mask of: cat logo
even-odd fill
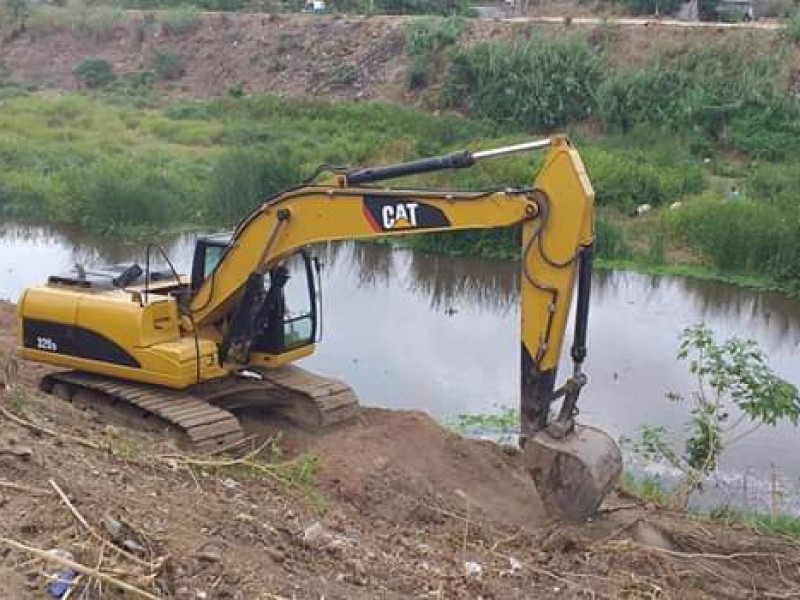
[[[394,205],[386,205],[381,208],[382,225],[384,230],[409,228],[417,226],[417,221],[416,212],[419,204],[415,202],[405,202]]]
[[[364,198],[363,213],[372,230],[376,232],[384,232],[417,229],[444,228],[450,226],[450,221],[439,208],[422,202],[401,197],[384,195],[366,195]]]

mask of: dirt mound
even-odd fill
[[[322,459],[322,482],[365,512],[396,520],[413,517],[426,508],[419,505],[419,499],[428,496],[458,512],[468,510],[480,520],[535,526],[542,521],[543,513],[531,481],[522,467],[521,457],[514,448],[503,448],[493,443],[465,439],[444,429],[424,413],[369,409],[362,411],[362,421],[352,426],[345,432],[335,432],[310,443],[309,448]]]

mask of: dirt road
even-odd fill
[[[706,29],[742,29],[775,31],[784,29],[785,24],[777,21],[760,21],[736,23],[685,21],[652,17],[648,18],[637,18],[615,17],[611,18],[589,17],[570,17],[570,24],[579,26],[615,25],[625,27],[669,27],[689,29],[693,28]],[[565,24],[565,16],[522,16],[502,18],[502,22],[513,23]]]

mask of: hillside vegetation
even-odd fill
[[[651,41],[609,25],[590,29],[497,26],[455,18],[430,18],[397,22],[378,20],[364,42],[371,22],[314,21],[315,32],[328,32],[321,45],[332,48],[358,30],[362,37],[337,55],[316,55],[326,69],[290,70],[292,76],[332,93],[405,98],[421,108],[409,108],[386,102],[332,102],[250,93],[253,83],[229,84],[223,98],[196,101],[174,97],[204,74],[202,63],[189,54],[201,34],[175,17],[162,16],[159,40],[133,70],[129,52],[121,63],[118,44],[91,42],[86,47],[98,50],[70,67],[68,79],[84,91],[60,96],[31,91],[20,67],[26,47],[29,57],[60,31],[57,27],[36,40],[11,42],[0,90],[0,210],[7,216],[54,219],[104,231],[167,228],[180,225],[231,224],[264,197],[305,178],[321,163],[362,165],[392,162],[463,148],[480,148],[566,130],[578,144],[598,194],[598,252],[608,260],[657,268],[677,264],[719,273],[757,276],[760,282],[796,291],[800,278],[800,203],[795,192],[800,176],[800,123],[798,49],[790,35],[746,31],[655,33]],[[535,157],[493,161],[466,172],[436,175],[410,183],[470,188],[529,183],[537,166]],[[415,242],[420,248],[453,253],[517,256],[516,231],[424,236]],[[286,27],[257,52],[239,20],[236,65],[250,52],[254,81],[262,81],[259,64],[283,56],[274,43],[296,56],[309,40],[299,21],[276,23],[262,19],[258,28]],[[295,79],[275,80],[272,90],[304,93]],[[629,217],[643,203],[654,209],[639,219]],[[389,63],[399,60],[402,70],[389,75]],[[227,36],[228,25],[217,34],[211,28],[203,36]],[[113,40],[123,34],[112,28]]]

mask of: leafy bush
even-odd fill
[[[749,174],[747,181],[747,195],[761,202],[769,202],[775,204],[781,204],[787,208],[800,207],[800,202],[798,198],[798,190],[800,190],[800,164],[770,163],[763,163],[755,166]]]
[[[776,99],[768,103],[756,104],[744,107],[734,116],[729,126],[727,140],[730,145],[741,150],[754,157],[771,160],[782,160],[792,157],[800,157],[800,107],[795,99]]]
[[[213,220],[228,224],[232,224],[243,218],[260,203],[276,193],[302,180],[295,163],[288,156],[268,155],[256,150],[228,150],[219,157],[213,167],[208,188],[207,205],[207,213]]]
[[[359,78],[360,73],[358,67],[352,63],[337,63],[332,70],[330,78],[332,83],[339,85],[349,85],[355,83]]]
[[[454,57],[448,74],[443,97],[444,105],[468,108],[481,115],[525,129],[552,129],[590,116],[594,110],[594,92],[600,77],[600,65],[585,43],[577,39],[546,40],[536,37],[529,41],[482,44],[462,52]]]
[[[684,236],[689,246],[705,258],[720,271],[738,273],[752,273],[776,278],[792,286],[800,285],[800,249],[797,244],[800,234],[800,210],[789,211],[775,205],[744,201],[726,201],[710,198],[688,204],[669,216],[675,231]]]
[[[406,29],[406,51],[412,59],[412,63],[407,75],[407,85],[409,89],[414,90],[421,89],[428,86],[438,65],[443,50],[454,45],[458,40],[465,24],[464,20],[459,18],[428,18],[409,23]]]
[[[189,5],[184,5],[167,10],[160,14],[160,18],[164,29],[167,34],[175,36],[183,35],[191,32],[197,29],[199,25],[199,12],[196,7]]]
[[[676,506],[685,509],[692,493],[701,488],[704,481],[716,470],[722,455],[729,446],[764,425],[774,426],[783,421],[796,426],[800,417],[800,398],[796,387],[777,376],[768,365],[766,356],[754,341],[733,337],[721,344],[716,342],[712,331],[704,325],[697,325],[684,330],[677,355],[678,360],[687,361],[690,374],[697,380],[697,387],[688,398],[674,392],[666,395],[671,402],[686,403],[690,405],[689,436],[680,450],[665,438],[666,431],[663,427],[643,426],[639,439],[633,443],[633,449],[649,460],[662,460],[683,474],[683,479],[670,498]]]
[[[141,165],[134,165],[121,158],[103,158],[87,170],[83,170],[69,181],[71,186],[75,186],[71,195],[82,199],[82,224],[96,230],[109,231],[122,227],[149,225],[161,225],[175,221],[172,212],[176,206],[175,198],[172,197],[171,186],[165,170],[155,169],[143,169]]]
[[[82,4],[77,4],[70,7],[70,14],[73,20],[72,31],[75,36],[81,38],[91,38],[97,41],[110,41],[117,27],[122,24],[125,18],[124,11],[118,7],[100,5],[88,7]]]
[[[597,203],[602,206],[612,206],[626,213],[630,213],[638,204],[648,204],[656,206],[665,202],[676,200],[685,195],[698,192],[703,189],[702,172],[697,165],[690,163],[671,165],[662,164],[656,160],[643,160],[641,153],[627,153],[623,151],[609,151],[591,147],[585,149],[582,155],[595,190]]]
[[[728,36],[715,43],[684,42],[667,44],[651,55],[645,65],[617,70],[606,77],[597,92],[597,113],[606,127],[625,131],[640,123],[657,124],[672,130],[691,132],[694,150],[701,154],[709,154],[712,146],[729,146],[759,157],[779,158],[794,152],[798,145],[796,132],[800,127],[800,111],[796,100],[788,98],[779,86],[783,52],[759,46],[764,41],[752,36],[752,32],[742,32]]]
[[[463,19],[455,18],[426,18],[413,21],[407,25],[405,35],[407,53],[411,56],[429,56],[457,42],[466,23]]]
[[[112,84],[105,91],[111,95],[115,94],[119,97],[145,97],[151,92],[155,78],[154,72],[148,71],[138,71],[123,74]]]
[[[98,89],[106,86],[113,82],[116,78],[112,65],[108,61],[98,58],[92,57],[83,60],[74,70],[75,75],[83,85],[90,89]]]
[[[632,255],[632,250],[626,238],[624,231],[616,219],[597,215],[595,223],[595,251],[599,257],[609,259],[629,259]]]
[[[175,80],[181,78],[185,71],[183,57],[179,54],[172,51],[159,51],[154,55],[152,64],[154,73],[157,80],[162,81]]]
[[[417,90],[425,88],[429,85],[431,77],[431,66],[428,58],[416,57],[413,60],[406,77],[406,84],[409,90]]]

